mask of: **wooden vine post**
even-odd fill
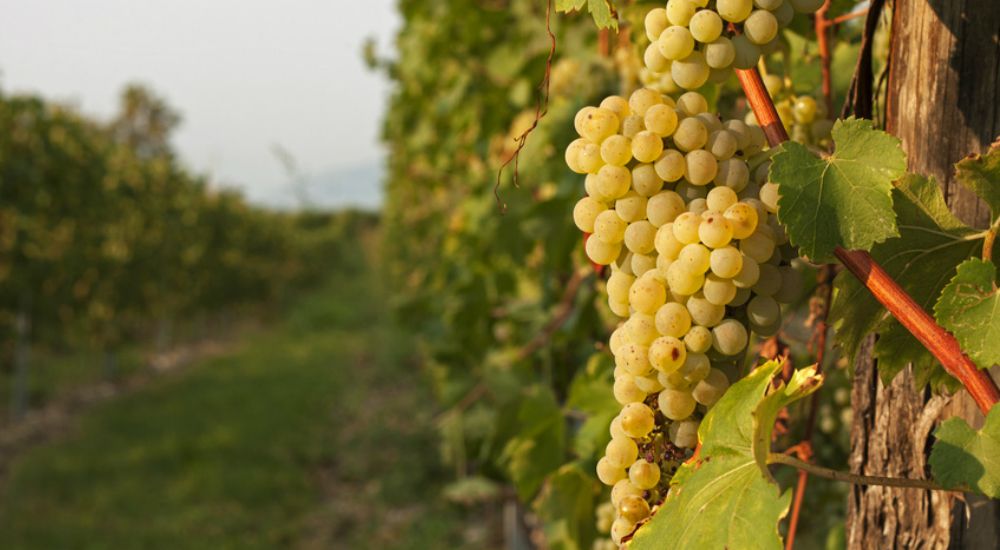
[[[988,208],[953,180],[953,164],[970,152],[984,152],[1000,132],[1000,52],[996,45],[1000,19],[1000,4],[995,2],[906,0],[894,2],[886,129],[902,140],[911,171],[934,176],[942,186],[948,205],[964,222],[984,228],[989,220]],[[879,382],[870,339],[857,360],[852,400],[855,420],[851,435],[851,472],[858,474],[877,472],[910,477],[922,477],[927,474],[926,457],[930,448],[929,436],[939,419],[957,414],[979,428],[983,419],[977,407],[963,391],[950,404],[940,397],[928,399],[926,393],[915,387],[912,372],[906,368],[887,388]],[[996,502],[966,494],[968,506],[952,494],[868,486],[853,486],[849,502],[847,532],[848,548],[993,548],[1000,535]]]

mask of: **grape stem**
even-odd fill
[[[1000,402],[1000,389],[986,371],[981,371],[963,352],[955,337],[944,329],[907,293],[888,274],[868,252],[858,250],[850,251],[838,246],[834,251],[836,257],[909,332],[929,350],[948,372],[963,384],[985,415],[995,403]],[[776,146],[790,139],[777,114],[773,101],[764,86],[758,71],[754,69],[736,71],[748,101],[771,146]]]
[[[991,262],[992,254],[997,232],[1000,231],[1000,218],[998,218],[988,230],[984,232],[984,240],[982,252],[982,259],[986,262]]]
[[[872,485],[920,489],[925,490],[952,491],[931,480],[860,475],[831,469],[809,463],[789,455],[778,453],[769,453],[767,460],[768,464],[781,464],[794,467],[810,474],[838,481],[846,482],[858,485]]]

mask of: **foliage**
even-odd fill
[[[1000,295],[997,290],[996,279],[996,266],[991,262],[973,258],[959,265],[955,276],[942,291],[940,297],[934,307],[935,316],[943,326],[954,334],[965,352],[975,361],[980,368],[987,368],[1000,363]]]
[[[935,441],[929,461],[934,477],[946,487],[964,490],[973,490],[994,498],[1000,498],[1000,465],[997,461],[1000,456],[1000,405],[996,405],[987,413],[984,426],[979,430],[974,432],[962,418],[951,418],[942,423],[935,432]]]

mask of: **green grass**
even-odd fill
[[[386,320],[383,296],[368,271],[340,277],[324,289],[303,299],[274,330],[245,343],[234,353],[168,375],[142,390],[87,412],[69,439],[27,451],[15,461],[0,491],[0,547],[24,549],[103,548],[449,548],[462,545],[462,512],[441,501],[438,494],[447,477],[439,463],[432,425],[433,401],[418,369],[411,363],[408,342]]]

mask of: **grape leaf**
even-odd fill
[[[873,247],[871,254],[919,305],[930,311],[945,285],[953,277],[957,265],[981,249],[981,241],[976,232],[959,221],[949,210],[935,180],[909,174],[896,183],[893,202],[900,234],[899,238],[890,239]],[[911,334],[884,310],[863,285],[845,270],[835,280],[835,293],[830,312],[830,320],[836,330],[836,337],[848,357],[854,358],[863,340],[872,332],[879,333],[880,337],[875,347],[881,377],[886,384],[909,363],[913,362],[916,379],[920,383],[953,385],[955,381]]]
[[[770,181],[779,184],[779,220],[785,225],[792,244],[798,246],[803,254],[817,262],[833,262],[833,250],[838,246],[850,249],[870,250],[874,244],[898,235],[892,204],[892,182],[905,174],[906,161],[897,138],[873,128],[871,121],[853,118],[836,122],[832,131],[837,152],[826,158],[818,157],[803,145],[790,141],[783,144],[774,156],[770,170]]]
[[[956,175],[959,182],[974,192],[987,203],[992,213],[992,220],[1000,219],[1000,139],[992,144],[986,155],[973,155],[966,158],[956,164]]]
[[[788,384],[769,391],[773,378],[780,369],[780,363],[772,361],[763,365],[732,386],[706,416],[699,429],[700,450],[676,472],[666,499],[651,520],[638,529],[630,543],[630,550],[706,548],[781,549],[782,545],[777,526],[788,510],[791,498],[790,491],[782,492],[767,468],[766,459],[771,447],[771,435],[778,411],[789,404],[810,394],[820,386],[822,380],[813,367],[797,371]]]
[[[542,519],[548,548],[563,550],[577,550],[581,548],[589,548],[597,534],[595,526],[595,500],[600,494],[599,484],[577,463],[571,463],[563,466],[548,479],[534,505],[535,510]]]
[[[585,4],[589,12],[593,18],[598,28],[609,28],[618,29],[618,22],[613,4],[610,0],[556,0],[555,5],[556,10],[560,12],[567,12],[581,10]]]
[[[964,352],[983,370],[1000,363],[1000,298],[996,286],[996,266],[992,263],[973,257],[958,266],[956,275],[944,289],[934,308],[935,317],[942,326],[954,334]]]
[[[570,386],[566,405],[568,409],[582,413],[587,417],[578,428],[574,437],[574,451],[582,458],[598,458],[596,454],[602,452],[604,447],[610,439],[609,424],[622,408],[608,388],[612,381],[612,365],[608,353],[596,353],[589,359],[587,366],[576,374]]]
[[[1000,405],[994,405],[987,415],[983,428],[976,433],[962,418],[951,418],[942,423],[935,432],[935,440],[929,460],[934,479],[945,487],[978,491],[992,498],[1000,498]]]
[[[565,425],[562,413],[550,389],[533,385],[525,390],[520,400],[512,405],[500,415],[502,423],[507,425],[507,429],[498,429],[499,433],[513,432],[505,444],[498,459],[506,469],[521,499],[526,501],[537,492],[546,476],[560,466],[564,460]]]

